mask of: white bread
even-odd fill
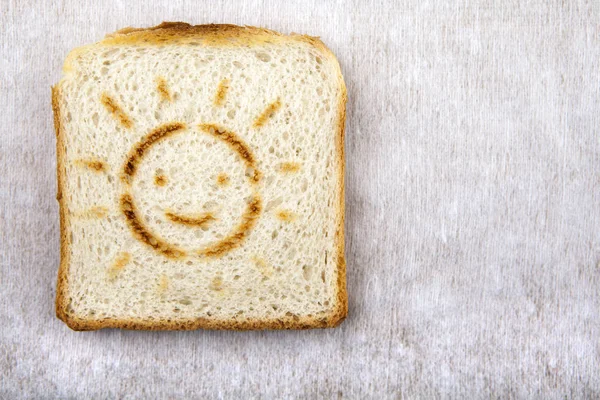
[[[337,326],[347,314],[344,250],[344,161],[343,142],[346,90],[337,60],[319,39],[301,35],[284,35],[264,29],[229,25],[192,26],[182,23],[164,23],[151,29],[124,29],[95,44],[75,49],[67,57],[62,80],[53,88],[52,97],[57,139],[58,174],[61,232],[61,262],[58,275],[56,315],[75,331],[112,327],[132,329],[287,329]]]

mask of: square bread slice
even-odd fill
[[[61,81],[51,90],[57,141],[58,200],[60,204],[61,260],[58,274],[56,315],[75,331],[108,328],[145,329],[293,329],[337,326],[347,314],[344,248],[344,129],[346,90],[337,59],[319,39],[302,35],[283,35],[266,29],[228,25],[193,26],[183,23],[165,23],[149,29],[128,28],[109,35],[98,43],[75,49],[66,58]]]

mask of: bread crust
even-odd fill
[[[181,22],[164,22],[159,25],[148,28],[125,28],[107,36],[100,44],[105,46],[128,44],[160,45],[182,40],[190,41],[203,39],[203,44],[219,46],[240,44],[247,45],[267,43],[289,40],[296,40],[305,42],[316,48],[323,56],[329,58],[337,68],[340,93],[338,107],[338,132],[336,136],[336,147],[339,159],[339,183],[338,192],[340,201],[337,218],[336,244],[337,250],[337,288],[336,303],[328,315],[307,317],[288,315],[280,318],[247,320],[200,318],[176,320],[123,319],[109,318],[97,320],[83,319],[71,314],[69,294],[69,221],[67,217],[67,207],[62,194],[65,188],[65,151],[61,121],[60,99],[61,95],[59,85],[52,87],[52,105],[57,142],[57,177],[58,189],[57,196],[60,212],[60,264],[58,272],[56,302],[56,315],[72,329],[78,331],[94,330],[106,328],[117,328],[137,330],[184,330],[207,329],[244,330],[325,328],[338,326],[346,317],[348,312],[348,302],[346,284],[346,265],[344,253],[345,192],[344,185],[345,168],[344,145],[344,133],[347,92],[338,62],[333,53],[317,38],[299,34],[283,35],[277,32],[262,28],[224,24],[192,25]]]

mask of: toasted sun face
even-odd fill
[[[194,148],[193,144],[200,142],[205,147],[214,145],[215,140],[217,145],[228,146],[233,152],[237,153],[238,163],[242,164],[241,170],[246,172],[248,184],[252,190],[237,226],[233,227],[221,238],[201,247],[190,249],[186,249],[174,243],[166,241],[144,222],[133,195],[129,189],[135,180],[136,173],[145,155],[151,151],[153,147],[163,141],[169,140],[170,136],[186,133],[190,129],[181,123],[170,123],[156,128],[144,137],[142,141],[134,146],[129,155],[123,169],[123,180],[125,184],[125,190],[120,199],[120,207],[134,236],[165,256],[170,257],[180,257],[186,255],[213,256],[221,255],[239,245],[254,226],[262,208],[261,198],[255,187],[260,178],[260,174],[256,167],[252,153],[245,143],[234,133],[213,125],[202,124],[192,130],[191,135],[209,135],[209,141],[197,140],[192,142],[184,151],[188,152]],[[170,223],[196,228],[204,229],[218,219],[218,211],[204,203],[202,211],[189,214],[178,213],[175,209],[180,205],[174,204],[163,212]],[[162,174],[157,178],[160,186],[165,187],[166,177]],[[222,184],[225,179],[222,175],[216,182]],[[193,158],[188,154],[188,161]]]
[[[239,246],[253,228],[263,209],[263,201],[257,187],[261,177],[253,151],[238,134],[222,126],[203,122],[190,126],[182,122],[175,121],[162,124],[152,129],[138,142],[133,145],[126,157],[121,174],[123,188],[119,201],[119,206],[133,237],[167,258],[178,258],[190,256],[207,257],[220,256]],[[238,193],[238,198],[222,193],[213,193],[217,199],[237,203],[227,205],[239,212],[239,219],[233,224],[229,221],[219,224],[219,214],[223,212],[222,201],[194,202],[194,193],[200,188],[205,191],[224,192],[232,180]],[[106,109],[123,128],[130,129],[133,125],[132,120],[114,98],[104,92],[100,100]],[[145,167],[147,158],[153,160],[152,165],[174,165],[162,159],[166,153],[170,157],[177,156],[176,166],[167,172],[161,168],[156,168],[152,188],[147,180],[139,180],[139,171],[153,167]],[[225,159],[232,161],[227,166],[236,165],[233,173],[205,174],[216,166],[210,161],[217,152],[224,153]],[[264,125],[282,105],[278,99],[271,103],[254,119],[253,128],[257,129]],[[156,79],[158,92],[163,101],[172,102],[173,98],[166,80],[160,77]],[[223,79],[215,91],[214,106],[221,106],[228,88],[228,79]],[[144,194],[152,190],[158,191],[162,206],[146,207],[150,203],[143,200]],[[204,233],[211,226],[216,226],[212,240],[203,240]],[[170,240],[165,240],[160,231],[169,230]],[[239,198],[242,185],[246,186],[246,196]],[[287,172],[295,170],[283,166],[281,172]],[[96,166],[92,160],[83,165]]]

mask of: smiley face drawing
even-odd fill
[[[155,126],[130,148],[121,169],[122,192],[119,197],[119,207],[133,236],[138,240],[166,258],[173,259],[185,257],[219,257],[241,245],[254,227],[263,209],[263,203],[258,188],[261,176],[253,150],[237,133],[221,125],[201,122],[192,125],[177,121],[172,121]],[[238,193],[245,193],[242,199],[238,199],[238,218],[221,218],[217,201],[208,201],[201,205],[197,200],[199,189],[217,196],[217,200],[233,200],[224,194],[211,193],[216,189],[234,186]],[[133,122],[120,105],[109,95],[104,93],[101,99],[103,105],[122,127],[130,128]],[[281,106],[281,102],[277,99],[271,103],[254,119],[253,128],[259,128],[267,122]],[[207,150],[220,160],[226,160],[231,173],[214,173],[216,167],[209,156],[200,157],[198,148]],[[228,233],[214,233],[215,240],[198,244],[197,238],[212,226],[220,224],[220,230]],[[167,83],[163,78],[157,78],[157,90],[164,101],[172,101],[172,96]],[[218,107],[222,103],[228,88],[228,81],[224,78],[215,92],[214,105]],[[210,183],[198,175],[211,170],[215,176]],[[154,168],[153,188],[149,188],[148,177]],[[151,190],[158,191],[157,195],[145,200]],[[169,173],[162,166],[170,165]],[[169,208],[161,205],[165,203],[170,203]],[[191,177],[183,177],[187,172]],[[176,158],[175,162],[167,158]]]

